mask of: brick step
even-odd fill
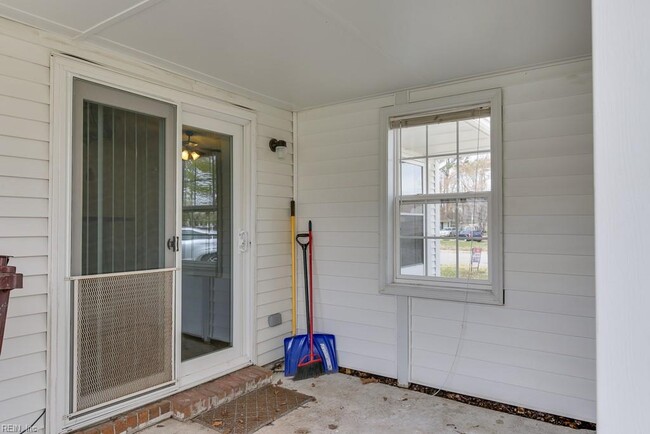
[[[199,385],[138,409],[127,412],[93,426],[74,432],[80,434],[113,434],[132,433],[153,425],[165,419],[172,417],[181,421],[190,419],[204,412],[234,399],[244,394],[271,383],[272,371],[258,366],[250,366],[211,381]]]

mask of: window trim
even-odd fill
[[[502,90],[498,88],[409,103],[399,104],[382,109],[380,115],[381,165],[380,226],[380,293],[395,295],[502,305],[504,301],[503,274],[503,226],[502,117]],[[426,279],[400,279],[396,274],[395,267],[399,246],[397,225],[399,221],[395,204],[397,195],[398,154],[395,144],[389,139],[390,123],[391,118],[400,117],[415,117],[448,112],[486,103],[490,105],[491,117],[490,139],[491,143],[491,191],[488,195],[490,230],[490,244],[488,260],[490,268],[490,283],[469,283]],[[486,193],[469,193],[482,198]]]

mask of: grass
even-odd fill
[[[484,239],[484,240],[480,242],[476,241],[471,241],[459,240],[458,245],[459,251],[466,251],[470,252],[472,248],[477,247],[482,248],[486,253],[488,248],[488,241]],[[441,249],[444,250],[456,250],[456,241],[453,239],[444,239],[440,241]]]
[[[481,280],[488,280],[488,270],[486,264],[481,264],[478,270],[474,267],[471,271],[469,265],[463,265],[459,266],[459,274],[458,278],[462,279]],[[483,255],[487,255],[488,247],[488,240],[484,239],[482,242],[459,240],[458,245],[458,252],[471,252],[472,248],[481,248],[483,252]],[[441,277],[452,278],[456,278],[456,270],[454,265],[441,265]],[[451,251],[455,251],[456,247],[456,243],[455,239],[444,239],[439,241],[441,250]]]
[[[486,266],[481,266],[478,270],[475,268],[470,272],[469,266],[460,266],[459,269],[459,278],[463,279],[482,280],[488,280],[488,271]],[[455,273],[455,267],[450,265],[442,265],[441,268],[441,273],[442,277],[452,278],[456,278]]]

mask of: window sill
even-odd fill
[[[418,285],[398,284],[395,283],[386,285],[380,289],[380,293],[392,295],[453,301],[464,301],[474,303],[500,305],[504,304],[503,290],[501,288],[483,289],[466,289],[429,285]]]

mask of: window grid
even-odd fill
[[[470,269],[466,280],[461,278],[460,238],[461,226],[460,216],[461,200],[465,203],[468,199],[474,204],[471,214],[471,222],[475,221],[477,200],[484,200],[489,211],[491,206],[490,202],[491,190],[468,192],[461,192],[461,156],[470,155],[491,154],[492,150],[491,145],[489,150],[480,149],[481,119],[478,118],[476,150],[460,152],[460,123],[465,120],[455,121],[455,152],[433,154],[430,148],[429,125],[425,125],[425,156],[411,156],[402,158],[403,143],[401,121],[398,129],[399,137],[396,137],[399,164],[397,177],[398,185],[398,191],[402,193],[402,163],[425,159],[425,173],[422,179],[422,194],[409,196],[400,194],[396,202],[398,222],[401,215],[401,207],[406,203],[419,205],[423,206],[423,236],[402,236],[398,225],[396,240],[401,244],[401,240],[413,239],[422,240],[423,257],[424,261],[422,272],[423,276],[411,275],[402,273],[401,247],[400,258],[396,260],[396,274],[398,278],[431,280],[436,281],[464,281],[471,280],[480,283],[484,279],[472,279],[472,252],[470,248]],[[455,251],[455,278],[431,275],[429,261],[430,257],[429,240],[449,240],[454,239]],[[440,188],[435,192],[431,192],[430,174],[430,166],[432,158],[442,159],[446,157],[451,157],[455,158],[456,182],[454,193],[440,193]],[[456,233],[454,237],[447,237],[431,235],[429,230],[431,216],[429,205],[448,202],[453,197],[454,209],[454,224]],[[437,261],[438,267],[442,267],[441,260],[442,254],[438,254]],[[474,233],[470,232],[470,239],[473,244]],[[473,229],[476,223],[470,223],[469,227]],[[488,281],[492,278],[488,272]],[[478,187],[474,181],[474,188]],[[439,232],[435,229],[432,233]],[[487,254],[489,257],[489,245]]]

